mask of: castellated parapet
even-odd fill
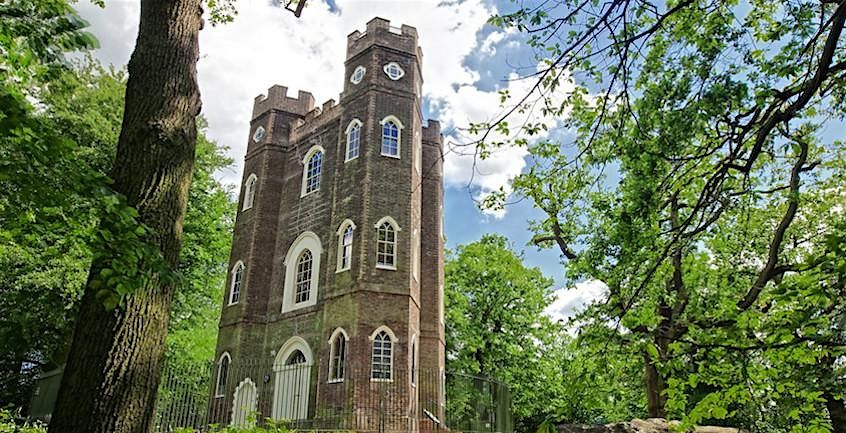
[[[424,409],[443,420],[444,403],[443,242],[443,146],[439,122],[423,120],[421,105],[422,79],[417,30],[410,26],[392,27],[387,20],[376,18],[367,23],[366,31],[349,34],[342,93],[338,101],[330,100],[316,107],[313,95],[303,90],[292,98],[284,86],[276,85],[255,99],[252,116],[217,346],[218,363],[261,365],[261,374],[235,368],[216,389],[213,412],[218,423],[239,422],[249,416],[240,407],[251,405],[257,419],[269,418],[311,422],[321,417],[352,417],[347,424],[325,428],[349,430],[417,431],[435,429],[423,414]],[[366,415],[387,382],[391,384],[386,419]]]

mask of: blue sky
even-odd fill
[[[197,68],[203,100],[203,114],[209,121],[209,136],[230,148],[230,155],[236,162],[236,168],[219,174],[222,181],[237,187],[240,180],[253,98],[275,84],[287,86],[292,94],[301,89],[313,92],[317,105],[329,99],[338,99],[344,78],[343,67],[347,35],[355,30],[363,30],[366,22],[376,16],[389,19],[394,26],[405,24],[417,27],[423,52],[424,115],[441,121],[447,143],[445,170],[445,230],[450,248],[479,239],[485,233],[497,233],[507,236],[518,250],[524,251],[526,264],[540,267],[547,276],[554,278],[559,289],[564,283],[563,268],[556,250],[541,251],[527,244],[532,235],[528,230],[528,221],[541,216],[528,199],[509,206],[504,212],[487,213],[480,210],[474,201],[501,187],[509,190],[510,181],[526,167],[526,149],[508,148],[477,164],[456,145],[470,141],[460,131],[470,123],[489,120],[500,112],[498,90],[506,88],[514,94],[525,93],[533,83],[528,80],[518,80],[516,73],[530,73],[537,67],[531,52],[522,42],[519,35],[486,25],[487,18],[499,11],[513,10],[515,6],[511,1],[477,0],[331,0],[310,0],[300,20],[269,0],[237,0],[238,15],[233,23],[204,29],[200,35],[201,57]],[[105,9],[83,2],[76,5],[102,44],[94,55],[103,62],[123,66],[129,58],[137,32],[138,4],[136,0],[108,1]],[[555,315],[563,314],[598,293],[595,286],[582,291],[559,290],[559,299],[552,310]]]

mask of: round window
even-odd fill
[[[257,143],[263,139],[265,135],[265,129],[261,126],[259,126],[254,132],[253,136],[252,137],[253,141]]]
[[[385,73],[390,79],[394,80],[398,80],[404,76],[404,71],[396,62],[392,62],[385,65],[383,69]]]
[[[350,78],[350,82],[354,84],[357,84],[361,82],[366,72],[366,69],[362,66],[358,66],[354,71],[351,76]]]

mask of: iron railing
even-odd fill
[[[210,425],[263,425],[281,423],[293,429],[314,431],[405,432],[448,430],[454,432],[510,433],[514,430],[510,412],[510,394],[507,386],[494,380],[475,376],[441,371],[391,369],[391,380],[371,379],[371,370],[363,368],[345,370],[343,379],[327,379],[328,369],[306,364],[279,366],[261,362],[229,363],[224,372],[218,364],[187,368],[166,367],[162,374],[156,417],[156,431],[163,433],[182,428],[207,431]]]

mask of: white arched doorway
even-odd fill
[[[311,370],[313,363],[312,353],[307,343],[301,338],[296,336],[289,339],[277,353],[273,366],[274,376],[274,393],[272,418],[278,420],[297,420],[307,418],[309,398]]]
[[[257,391],[255,383],[249,378],[246,378],[237,386],[234,393],[231,425],[238,427],[251,427],[254,423],[257,401]]]

